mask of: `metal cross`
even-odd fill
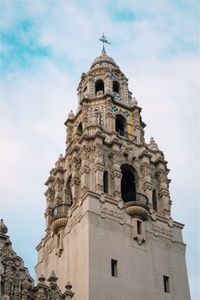
[[[104,43],[108,44],[112,44],[109,42],[108,41],[105,35],[104,36],[104,32],[102,36],[99,40],[100,41],[103,43],[103,52],[105,52]]]

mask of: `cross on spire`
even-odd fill
[[[99,42],[100,40],[103,44],[102,55],[105,54],[106,54],[105,47],[104,46],[105,42],[107,44],[112,44],[109,42],[108,41],[105,35],[104,36],[104,32],[101,38],[99,38]]]

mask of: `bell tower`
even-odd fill
[[[71,111],[65,124],[67,128],[66,135],[66,153],[60,156],[51,171],[47,183],[45,220],[46,218],[46,234],[37,247],[38,255],[38,262],[36,266],[36,271],[38,279],[42,274],[47,279],[54,270],[58,279],[59,288],[64,291],[65,284],[68,280],[73,285],[74,295],[74,300],[159,300],[163,299],[184,300],[190,299],[185,258],[185,245],[182,239],[182,233],[183,225],[173,220],[171,216],[171,201],[169,191],[169,184],[167,162],[162,152],[152,137],[149,143],[145,141],[144,132],[145,125],[141,116],[141,109],[129,90],[127,78],[113,59],[107,55],[103,46],[102,54],[95,59],[87,73],[83,73],[77,90],[78,98],[78,110],[76,114]]]

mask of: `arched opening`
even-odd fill
[[[85,86],[83,92],[86,92],[87,90],[87,86]]]
[[[104,94],[104,83],[102,79],[100,79],[96,81],[95,84],[95,94],[96,94],[100,91],[102,91]]]
[[[119,93],[119,82],[117,81],[113,81],[113,92],[120,94]]]
[[[120,134],[121,136],[125,136],[126,118],[121,115],[116,115],[116,132]]]
[[[83,130],[82,123],[79,123],[77,130],[77,132],[80,136],[81,135],[83,134]]]
[[[156,190],[154,189],[152,193],[152,202],[153,208],[156,212],[157,210],[157,199]]]
[[[103,185],[104,193],[108,193],[108,171],[104,171],[103,178]]]
[[[71,185],[71,181],[72,177],[70,176],[67,181],[66,188],[66,202],[70,207],[72,204],[72,196]]]
[[[136,201],[136,189],[134,172],[133,168],[127,165],[125,165],[121,167],[122,174],[121,185],[121,196],[123,201],[126,202],[132,201]]]

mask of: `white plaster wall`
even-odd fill
[[[154,235],[152,230],[151,221],[144,222],[146,230],[146,240],[142,245],[138,245],[137,241],[133,240],[132,233],[131,219],[123,210],[118,208],[117,205],[105,202],[100,204],[98,197],[89,195],[83,202],[83,204],[74,211],[69,219],[63,235],[63,251],[61,257],[56,256],[57,249],[55,236],[50,238],[52,250],[45,256],[43,252],[47,247],[47,243],[39,250],[39,263],[36,268],[38,277],[43,273],[47,280],[52,270],[54,270],[58,279],[59,286],[63,292],[65,285],[69,280],[73,287],[72,289],[75,293],[73,300],[180,300],[190,300],[185,261],[185,246],[182,242],[181,228],[177,227],[173,229],[176,242],[173,242],[171,237],[165,237],[158,232],[158,236]],[[111,277],[111,259],[116,259],[118,262],[118,277]],[[163,275],[169,276],[170,280],[170,293],[164,293]],[[114,217],[104,215],[101,211],[103,205],[108,208],[107,213],[114,212]],[[162,228],[160,221],[156,221],[158,228]],[[118,212],[122,213],[122,220],[119,214]]]
[[[42,273],[47,280],[53,269],[58,279],[58,285],[62,292],[64,292],[66,283],[69,281],[73,286],[72,290],[76,292],[72,300],[82,300],[80,299],[88,300],[88,292],[89,272],[88,265],[89,267],[88,258],[89,249],[88,232],[88,223],[89,225],[86,214],[80,222],[75,225],[69,232],[64,231],[63,240],[63,250],[61,256],[55,255],[58,250],[55,242],[51,252],[48,252],[48,255],[41,260],[39,262],[36,267],[37,279]],[[41,257],[41,254],[38,256]],[[56,238],[56,234],[54,237]]]
[[[169,239],[158,237],[152,237],[152,234],[147,234],[145,243],[140,246],[131,238],[132,234],[132,228],[128,225],[121,225],[116,221],[102,218],[90,212],[89,220],[90,224],[89,231],[90,244],[89,253],[89,267],[90,271],[89,278],[89,300],[163,300],[167,299],[174,300],[190,300],[184,253],[185,249],[184,244],[174,243]],[[111,259],[118,259],[118,277],[111,277]],[[170,293],[165,293],[163,285],[163,275],[170,276]]]

